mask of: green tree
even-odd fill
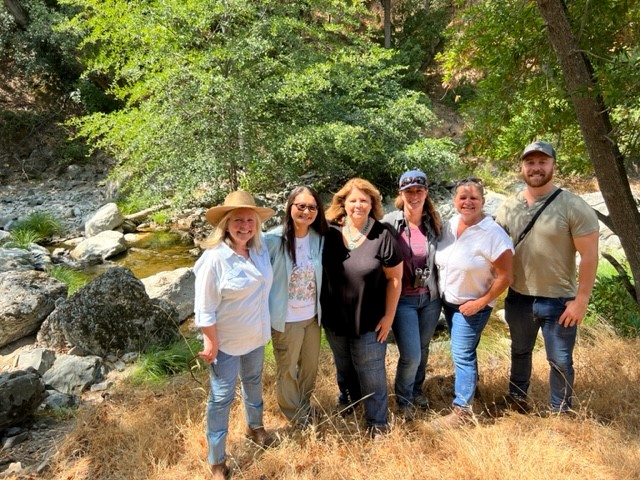
[[[482,0],[469,3],[458,9],[448,31],[448,45],[439,58],[445,72],[445,82],[460,104],[468,124],[467,139],[470,152],[491,158],[505,166],[512,165],[523,145],[533,138],[544,137],[557,145],[561,153],[560,169],[566,172],[589,172],[591,167],[572,103],[567,93],[562,71],[534,0]],[[640,158],[640,65],[640,4],[636,2],[609,0],[598,2],[578,0],[568,2],[568,16],[575,32],[579,47],[590,61],[613,126],[613,133],[628,163],[638,162]]]
[[[64,0],[82,11],[64,28],[84,37],[83,50],[87,64],[86,75],[112,78],[110,90],[125,106],[108,114],[98,113],[77,120],[81,133],[114,155],[120,162],[119,174],[129,179],[130,193],[158,198],[173,195],[176,201],[187,201],[195,195],[200,202],[217,200],[227,191],[240,187],[258,191],[275,189],[311,173],[319,184],[330,189],[351,175],[364,175],[383,186],[393,183],[407,159],[412,157],[424,140],[424,129],[436,121],[425,96],[400,85],[407,68],[398,62],[393,51],[379,47],[367,37],[367,12],[362,3],[312,0],[306,2],[193,0],[141,1]],[[445,142],[432,141],[445,163],[453,162],[453,146]]]
[[[640,214],[631,193],[623,156],[638,160],[640,124],[629,119],[637,118],[640,112],[639,30],[640,6],[635,2],[611,0],[602,2],[549,0],[526,1],[506,0],[483,0],[459,11],[453,29],[451,46],[441,58],[451,85],[467,82],[477,87],[476,95],[467,105],[469,114],[476,115],[469,138],[475,150],[498,158],[514,160],[524,144],[536,137],[546,137],[561,147],[562,157],[560,166],[582,169],[593,166],[611,218],[605,219],[619,236],[635,280],[636,298],[640,298]]]

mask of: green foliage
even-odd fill
[[[130,379],[137,383],[152,383],[163,382],[170,376],[196,370],[203,367],[204,364],[197,359],[197,354],[202,348],[201,342],[196,339],[189,339],[183,338],[183,339],[167,347],[154,347],[147,352],[142,354],[134,371]]]
[[[53,265],[48,271],[50,276],[66,284],[68,288],[67,292],[67,296],[70,296],[89,282],[90,276],[62,265]]]
[[[164,225],[169,224],[172,218],[170,210],[160,210],[162,211],[155,212],[149,215],[150,220],[157,225]]]
[[[29,250],[32,244],[36,244],[44,240],[44,237],[36,231],[26,228],[17,228],[12,230],[11,231],[11,238],[3,245],[7,248],[17,248]]]
[[[61,222],[53,215],[51,213],[38,211],[30,214],[26,217],[13,224],[9,229],[13,236],[14,232],[21,231],[29,231],[33,232],[35,236],[39,237],[41,241],[54,235],[62,233],[63,230]]]
[[[317,0],[302,3],[271,0],[259,3],[242,0],[221,3],[217,0],[172,0],[150,4],[123,1],[64,0],[81,11],[64,29],[85,38],[82,46],[88,66],[85,77],[112,78],[110,93],[123,107],[106,114],[94,113],[74,123],[95,146],[107,150],[119,160],[120,168],[114,174],[129,180],[125,194],[130,198],[172,196],[177,204],[191,202],[194,196],[199,204],[220,201],[229,189],[243,188],[258,192],[278,189],[285,185],[298,182],[302,175],[313,174],[319,186],[331,189],[353,175],[362,175],[382,186],[390,181],[389,164],[399,164],[415,144],[418,151],[426,130],[436,120],[425,96],[402,86],[407,70],[396,52],[382,49],[365,35],[368,16],[364,3]]]
[[[559,149],[559,168],[566,173],[588,172],[591,168],[557,60],[535,3],[516,0],[484,0],[465,4],[457,11],[448,31],[449,44],[438,58],[445,72],[445,82],[455,92],[459,86],[473,85],[475,89],[473,97],[459,97],[469,127],[467,139],[471,153],[490,156],[506,165],[512,164],[525,144],[535,138],[545,138],[553,142]],[[640,5],[634,2],[576,0],[567,3],[569,17],[579,35],[578,41],[594,67],[595,75],[607,106],[611,111],[616,139],[627,156],[637,159],[640,152],[640,123],[632,121],[639,108],[640,89],[638,56]]]
[[[24,29],[17,26],[14,19],[5,8],[0,9],[0,61],[9,73],[20,73],[22,77],[45,88],[49,87],[60,88],[66,82],[73,81],[81,73],[81,68],[75,57],[75,51],[79,41],[78,37],[55,29],[55,25],[69,17],[72,13],[71,9],[56,2],[41,0],[20,0],[19,4],[24,8],[30,20]]]
[[[632,297],[626,289],[617,272],[610,264],[603,261],[599,266],[596,281],[592,292],[585,322],[589,324],[600,322],[605,322],[611,325],[618,334],[627,337],[635,337],[640,336],[640,306]]]

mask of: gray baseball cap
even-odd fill
[[[556,152],[551,144],[543,141],[534,141],[525,147],[521,155],[521,160],[530,154],[534,152],[540,152],[556,160]]]

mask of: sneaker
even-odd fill
[[[230,470],[225,461],[221,463],[210,465],[210,470],[212,475],[211,479],[216,480],[227,480]]]
[[[398,405],[397,410],[398,417],[402,419],[406,422],[410,422],[415,420],[416,413],[416,409],[413,405],[410,404],[406,405]]]
[[[457,428],[473,422],[473,414],[470,409],[464,409],[456,405],[454,405],[449,414],[436,419],[431,422],[432,427],[437,430],[441,430]]]
[[[247,427],[245,434],[247,438],[259,446],[264,448],[268,448],[274,445],[276,439],[270,434],[262,427],[253,428]]]
[[[413,401],[413,405],[417,408],[421,409],[422,410],[428,410],[429,408],[429,402],[426,396],[422,394],[419,394],[414,397]]]

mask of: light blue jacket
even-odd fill
[[[273,271],[273,281],[269,296],[269,306],[272,328],[277,331],[284,332],[288,308],[289,282],[294,265],[291,258],[283,247],[282,239],[283,237],[282,226],[278,226],[266,233],[264,238],[268,249]],[[310,227],[309,232],[309,239],[312,261],[315,273],[317,296],[316,294],[317,316],[319,324],[321,318],[320,291],[322,283],[322,253],[325,239]]]

